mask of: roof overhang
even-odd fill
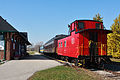
[[[77,32],[77,33],[90,32],[102,32],[108,34],[108,33],[112,33],[112,31],[111,30],[99,29],[84,29]]]
[[[28,41],[27,36],[26,38],[23,34],[22,35],[20,31],[19,34],[25,41],[25,42],[27,45],[31,45],[32,44]]]

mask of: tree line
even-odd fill
[[[41,40],[39,43],[38,41],[35,45],[33,42],[31,46],[30,44],[27,48],[28,51],[33,51],[40,52],[41,47],[43,46],[43,42]]]

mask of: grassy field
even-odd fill
[[[33,76],[32,76],[27,80],[101,80],[95,75],[91,76],[83,70],[82,69],[78,69],[80,70],[78,71],[70,67],[66,66],[56,66],[58,67],[51,68],[49,69],[36,72]]]
[[[35,51],[27,51],[27,53],[31,54],[35,54]]]

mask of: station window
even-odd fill
[[[83,22],[79,22],[78,25],[77,29],[80,30],[78,29],[83,29],[84,27],[84,23]]]
[[[14,40],[14,36],[13,35],[11,39],[13,43]]]
[[[62,46],[62,41],[61,43],[61,48]]]
[[[101,29],[101,24],[100,23],[96,23],[96,29]]]
[[[13,49],[15,49],[15,43],[13,43]]]
[[[0,36],[0,40],[4,40],[4,35],[1,31]]]
[[[66,47],[66,41],[64,41],[64,47]]]

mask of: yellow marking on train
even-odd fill
[[[60,62],[64,62],[66,61],[58,60]]]
[[[101,55],[103,55],[103,49],[102,51],[103,47],[102,48],[103,44],[102,43],[101,46]]]
[[[78,62],[78,66],[81,66],[83,64],[79,63]]]
[[[60,60],[56,60],[62,63],[65,63],[65,61]],[[83,64],[79,63],[78,62],[78,66],[81,66]],[[76,64],[72,63],[70,64],[74,65]]]
[[[43,51],[45,50],[41,50],[39,51]]]

